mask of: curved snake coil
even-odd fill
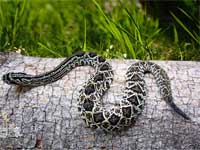
[[[83,119],[89,127],[96,128],[100,128],[106,131],[114,131],[131,125],[142,111],[144,107],[144,99],[146,94],[144,77],[145,73],[152,73],[156,80],[157,84],[160,88],[160,92],[163,98],[173,109],[177,113],[183,117],[188,120],[190,119],[181,109],[177,107],[173,101],[169,78],[166,73],[161,67],[154,63],[146,61],[137,62],[129,67],[126,76],[126,85],[124,95],[122,100],[112,108],[108,110],[102,104],[102,97],[109,88],[113,80],[113,71],[110,65],[103,57],[90,52],[88,53],[79,52],[66,59],[53,70],[43,74],[35,76],[23,73],[15,73],[11,72],[3,75],[3,81],[8,84],[12,84],[22,86],[29,86],[33,87],[37,86],[44,85],[54,82],[60,79],[73,69],[79,66],[91,66],[95,68],[95,74],[88,80],[80,91],[80,95],[78,99],[78,109],[80,112]]]

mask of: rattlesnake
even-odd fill
[[[188,120],[190,119],[181,109],[176,106],[173,100],[169,78],[167,74],[161,67],[154,63],[147,61],[140,61],[130,66],[126,74],[126,85],[123,98],[120,102],[120,104],[117,104],[110,109],[106,109],[102,104],[102,97],[109,88],[113,80],[113,71],[111,65],[103,57],[91,52],[79,52],[66,59],[62,62],[53,70],[43,74],[35,76],[20,72],[16,73],[11,72],[3,75],[3,81],[8,84],[12,84],[22,86],[26,86],[33,87],[37,86],[44,85],[54,82],[60,79],[73,69],[79,66],[92,66],[95,70],[95,74],[86,82],[81,90],[78,99],[78,110],[80,111],[80,115],[89,127],[96,128],[100,128],[108,132],[118,130],[126,127],[131,125],[142,111],[144,107],[144,101],[146,93],[145,88],[145,84],[144,77],[145,73],[152,73],[156,80],[156,82],[160,89],[160,92],[163,98],[173,109],[173,110],[184,118]]]

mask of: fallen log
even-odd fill
[[[21,89],[18,87],[5,84],[1,78],[0,83],[0,147],[3,149],[140,149],[179,149],[200,149],[200,62],[184,61],[153,61],[166,70],[171,80],[173,94],[175,103],[189,116],[191,117],[192,121],[187,121],[173,112],[169,106],[163,101],[159,93],[159,90],[152,75],[146,75],[147,95],[145,107],[143,112],[133,126],[124,131],[112,134],[88,128],[80,117],[77,108],[77,103],[78,91],[86,80],[95,72],[91,67],[79,67],[73,70],[60,80],[51,84],[46,85],[29,89]],[[58,59],[48,58],[28,57],[15,53],[0,53],[0,78],[5,73],[12,71],[15,72],[25,72],[29,74],[39,74],[50,70],[62,61],[63,58]],[[111,87],[104,97],[104,104],[108,107],[120,101],[125,83],[125,74],[129,66],[138,60],[109,60],[113,68],[115,74],[114,81]]]

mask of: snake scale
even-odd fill
[[[113,80],[113,71],[111,66],[105,58],[92,52],[78,52],[67,58],[51,71],[35,76],[20,72],[14,73],[15,72],[10,72],[4,75],[2,80],[8,84],[12,84],[24,87],[24,86],[33,87],[44,85],[54,82],[60,79],[73,69],[79,66],[92,66],[95,70],[95,74],[86,82],[81,90],[78,99],[78,109],[80,113],[81,118],[85,121],[88,126],[94,128],[100,128],[105,131],[110,132],[125,128],[133,124],[138,116],[142,111],[144,107],[144,102],[146,94],[145,87],[144,75],[147,73],[152,73],[160,90],[161,95],[166,102],[173,108],[173,110],[187,120],[191,119],[173,102],[173,100],[169,78],[167,74],[161,67],[154,63],[147,61],[140,61],[133,64],[129,67],[126,76],[126,85],[123,98],[120,103],[115,105],[110,109],[106,109],[102,104],[102,97],[109,88]]]

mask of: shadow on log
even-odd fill
[[[119,133],[109,134],[101,131],[88,128],[80,117],[77,108],[77,102],[78,92],[84,83],[95,71],[89,67],[80,67],[75,69],[66,75],[63,79],[51,84],[30,89],[26,91],[20,91],[18,87],[7,85],[0,80],[0,147],[4,149],[132,149],[136,150],[149,149],[170,149],[174,150],[187,149],[187,150],[200,149],[200,62],[180,61],[154,61],[166,70],[171,80],[173,95],[177,105],[192,118],[192,122],[187,122],[181,117],[175,114],[167,104],[162,100],[155,82],[152,75],[146,75],[147,93],[147,97],[144,111],[139,117],[134,126],[131,127],[126,130]],[[9,54],[0,54],[0,78],[5,73],[12,71],[15,72],[25,72],[31,74],[39,74],[50,70],[64,59],[26,57],[15,53]],[[105,106],[108,107],[119,101],[122,97],[122,93],[125,82],[124,76],[128,67],[136,60],[109,60],[112,66],[115,74],[114,81],[108,92],[103,98]]]

